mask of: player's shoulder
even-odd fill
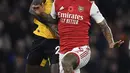
[[[92,0],[87,0],[92,4],[96,2]]]
[[[54,0],[46,0],[45,4],[46,3],[53,3]]]
[[[91,5],[96,2],[92,0],[85,0],[88,2],[85,2],[89,4],[87,5]]]

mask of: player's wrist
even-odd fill
[[[109,48],[114,48],[114,44],[115,44],[114,40],[110,40],[112,41],[109,41]]]

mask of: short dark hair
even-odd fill
[[[41,4],[46,2],[46,0],[33,0],[32,3],[34,5],[40,5],[38,4],[42,5]]]

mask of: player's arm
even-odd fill
[[[55,24],[57,23],[57,20],[52,18],[50,14],[46,14],[44,11],[44,4],[46,0],[33,0],[30,7],[29,12],[36,18],[40,21],[44,23],[48,23]]]
[[[58,26],[54,24],[57,24],[58,19],[57,21],[57,19],[53,19],[51,15],[50,14],[46,14],[44,11],[44,6],[45,0],[33,0],[33,1],[30,7],[29,12],[36,18],[41,22],[44,23],[51,28],[51,29],[55,34],[58,38],[59,37],[57,27]]]
[[[57,26],[53,24],[57,24],[57,20],[56,19],[54,19],[51,17],[51,15],[48,14],[45,14],[41,16],[41,15],[36,14],[34,10],[32,10],[32,8],[30,7],[30,10],[29,11],[35,18],[38,19],[40,22],[44,23],[52,29],[52,31],[54,31],[56,35],[58,36]],[[50,18],[52,18],[50,19]],[[52,20],[51,19],[52,19]]]
[[[46,23],[46,20],[44,20],[33,11],[31,7],[30,6],[29,12],[30,14],[41,22],[44,23]]]
[[[121,40],[116,42],[114,41],[113,36],[111,30],[106,21],[104,17],[103,17],[95,3],[93,3],[91,8],[90,13],[91,17],[95,20],[100,27],[102,31],[108,42],[109,46],[109,48],[113,48],[118,47],[125,41],[121,41]]]
[[[112,48],[113,48],[111,44],[115,43],[114,42],[113,36],[110,28],[107,23],[105,19],[101,22],[97,24],[100,26],[100,27],[103,33],[107,40],[109,44],[109,47]]]

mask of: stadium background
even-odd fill
[[[91,60],[88,64],[87,66],[82,69],[82,73],[130,73],[130,49],[129,45],[130,35],[130,0],[96,0],[96,4],[98,5],[101,12],[105,17],[107,19],[108,23],[111,28],[113,32],[114,38],[115,40],[119,40],[120,39],[125,40],[125,42],[120,48],[116,49],[109,49],[106,41],[102,33],[103,32],[100,32],[99,26],[95,24],[95,23],[92,19],[92,27],[90,32],[91,40],[91,44],[90,46],[92,50],[92,56]],[[0,0],[0,73],[24,73],[25,65],[26,61],[25,59],[27,55],[27,53],[31,45],[32,39],[32,30],[33,26],[32,19],[28,11],[31,1],[32,0]]]

